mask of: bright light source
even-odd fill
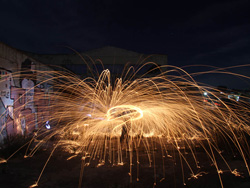
[[[236,101],[239,101],[240,97],[238,95],[236,98]]]
[[[45,127],[47,128],[45,129],[50,129],[51,127],[49,123],[49,121],[46,121]]]
[[[117,106],[110,108],[107,112],[107,116],[108,120],[112,120],[120,118],[120,119],[129,118],[130,120],[134,120],[141,119],[143,117],[143,113],[141,109],[135,106],[131,105],[119,105],[121,106]]]

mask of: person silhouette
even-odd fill
[[[121,145],[127,144],[128,146],[129,140],[129,133],[131,128],[131,124],[130,119],[129,117],[126,117],[126,113],[127,115],[126,111],[122,113],[121,116],[124,116],[122,117],[124,122],[122,126],[120,141]]]

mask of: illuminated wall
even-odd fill
[[[0,143],[3,143],[4,139],[19,134],[23,135],[27,135],[31,134],[33,130],[39,126],[37,123],[38,120],[45,119],[48,111],[44,112],[44,106],[49,104],[47,101],[46,97],[35,102],[34,101],[38,94],[41,98],[41,95],[48,95],[48,91],[51,87],[51,83],[38,84],[48,78],[37,77],[35,70],[44,71],[51,71],[51,68],[30,57],[21,51],[20,51],[5,44],[0,42]],[[26,76],[19,72],[24,70],[28,71],[31,76],[32,74],[32,79],[25,77]],[[41,88],[36,87],[29,92],[26,92],[33,86],[37,85]],[[38,114],[39,111],[42,117],[41,118]]]

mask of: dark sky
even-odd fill
[[[103,0],[91,0],[87,1],[81,0],[62,0],[58,1],[48,0],[0,0],[0,41],[4,42],[13,47],[27,51],[50,54],[55,53],[69,53],[70,51],[63,46],[69,46],[81,52],[110,45],[142,53],[151,54],[159,53],[168,55],[169,64],[179,66],[198,64],[222,67],[250,64],[250,0],[233,0],[217,1],[211,0],[189,1],[185,0],[155,1]],[[250,88],[250,83],[246,85],[247,79],[245,83],[234,80],[226,84],[227,78],[215,76],[204,76],[200,80],[208,83],[238,88]],[[250,76],[250,68],[235,69],[230,71],[237,72]],[[197,72],[204,69],[197,68]]]

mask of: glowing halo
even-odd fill
[[[143,116],[143,111],[139,108],[135,106],[131,105],[121,105],[110,108],[107,112],[107,118],[110,122],[110,120],[119,119],[123,119],[138,120],[142,118]]]

